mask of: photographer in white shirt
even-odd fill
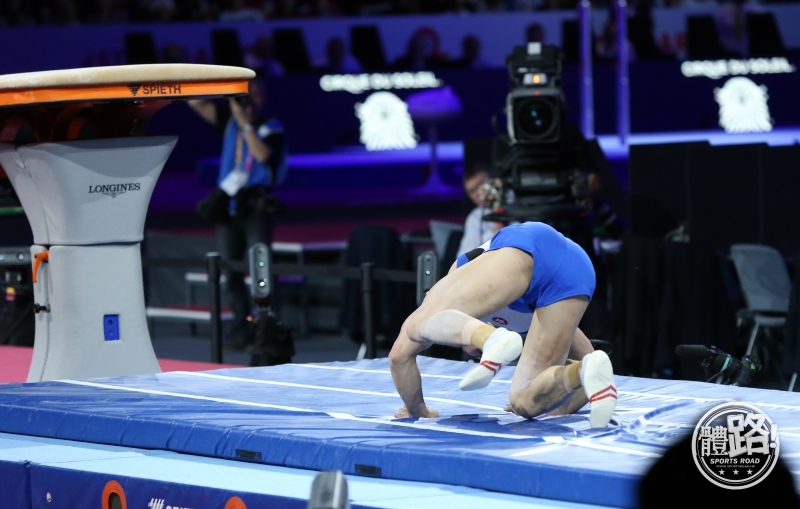
[[[488,170],[479,163],[464,169],[463,183],[466,194],[476,206],[467,216],[464,226],[464,234],[458,251],[459,255],[476,248],[488,241],[504,226],[500,223],[482,220],[484,216],[492,212],[491,205],[484,187],[489,178]]]

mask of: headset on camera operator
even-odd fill
[[[287,159],[283,128],[277,118],[266,119],[262,113],[266,98],[263,84],[256,79],[250,82],[249,95],[228,100],[228,105],[199,100],[189,101],[189,106],[208,122],[216,126],[223,136],[223,142],[217,188],[204,200],[198,204],[198,213],[217,224],[217,237],[222,258],[233,260],[244,260],[249,247],[260,242],[270,245],[272,240],[272,215],[281,210],[281,204],[272,193],[272,188],[284,180],[287,170]],[[241,273],[228,273],[227,289],[235,322],[228,338],[228,348],[242,348],[253,339],[254,330],[247,320],[251,310],[249,297]]]

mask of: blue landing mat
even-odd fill
[[[316,470],[339,469],[349,474],[460,485],[508,493],[609,506],[634,507],[637,480],[670,444],[691,431],[702,413],[729,398],[751,402],[767,413],[780,427],[781,455],[791,466],[800,453],[800,394],[729,387],[710,384],[617,377],[620,399],[614,427],[601,432],[589,430],[586,410],[576,415],[526,421],[503,411],[513,369],[504,369],[495,382],[482,391],[461,393],[456,381],[474,365],[426,358],[419,359],[427,402],[440,411],[440,418],[395,420],[391,415],[402,404],[394,389],[385,359],[320,365],[300,365],[122,377],[88,381],[68,381],[0,385],[0,431],[89,442],[165,450]]]
[[[124,492],[128,507],[144,509],[156,501],[164,501],[163,508],[222,509],[231,498],[238,497],[250,508],[306,509],[315,471],[188,455],[166,451],[156,451],[0,433],[0,474],[8,474],[0,477],[0,508],[5,509],[69,509],[102,507],[104,487],[111,481],[118,483]],[[599,506],[593,506],[492,492],[459,486],[347,476],[348,492],[353,509],[439,509],[444,508],[481,509],[604,509]]]

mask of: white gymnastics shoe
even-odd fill
[[[617,402],[617,393],[614,381],[612,365],[608,356],[605,352],[598,350],[587,355],[583,358],[580,373],[580,380],[590,403],[590,427],[595,428],[605,428],[612,418]]]
[[[499,328],[489,336],[484,346],[480,364],[466,375],[459,384],[459,388],[464,391],[476,390],[488,386],[494,377],[500,370],[504,366],[518,358],[522,352],[523,340],[518,333],[503,328]]]

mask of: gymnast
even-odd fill
[[[406,319],[389,356],[391,371],[395,385],[405,405],[396,412],[395,417],[437,417],[439,412],[425,405],[416,355],[433,344],[461,347],[472,356],[480,355],[481,362],[461,380],[459,387],[463,390],[475,390],[488,386],[501,367],[520,357],[510,388],[508,411],[528,419],[547,413],[554,415],[574,413],[590,402],[590,427],[605,428],[613,415],[617,399],[611,363],[605,352],[595,350],[578,326],[595,289],[595,273],[589,257],[578,245],[545,223],[528,222],[504,227],[488,242],[476,249],[460,256],[447,275],[431,288],[421,306]],[[527,340],[523,343],[520,333],[527,333]]]

